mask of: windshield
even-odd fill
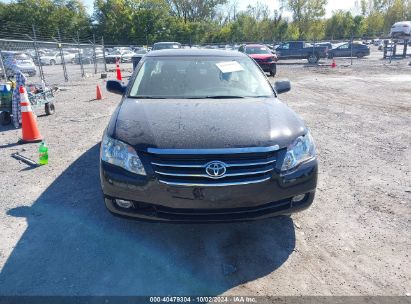
[[[248,47],[247,45],[246,49],[246,53],[249,54],[270,54],[270,52],[267,47],[261,47],[263,46],[255,47]]]
[[[180,45],[176,44],[155,44],[153,49],[155,50],[168,49],[176,49],[180,48]]]
[[[254,97],[264,97],[273,96],[273,92],[267,80],[263,74],[253,61],[247,57],[239,58],[219,57],[214,58],[206,57],[201,58],[181,57],[152,57],[146,59],[136,77],[130,93],[130,97],[151,98],[231,98]]]
[[[16,60],[29,60],[31,59],[28,55],[24,54],[16,54],[15,57]]]

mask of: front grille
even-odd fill
[[[277,155],[278,145],[273,147],[251,148],[227,149],[183,150],[171,150],[149,149],[151,164],[158,179],[161,183],[180,186],[226,186],[250,184],[263,182],[269,180],[273,173],[277,159]],[[213,161],[222,162],[227,170],[223,176],[211,176],[207,174],[206,167]]]
[[[272,59],[270,58],[266,58],[268,59],[256,59],[254,60],[258,63],[268,63],[272,62]]]

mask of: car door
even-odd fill
[[[350,44],[348,43],[341,45],[335,49],[334,56],[337,57],[350,57],[351,55],[351,51]]]
[[[284,42],[286,43],[282,43],[276,50],[276,52],[280,59],[283,58],[285,59],[290,57],[290,43],[288,42]]]
[[[304,55],[303,57],[303,50],[304,52],[303,46],[304,48],[303,42],[299,42],[297,41],[295,42],[290,42],[289,45],[289,57],[292,58],[302,58],[306,56]]]

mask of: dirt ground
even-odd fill
[[[44,111],[38,111],[38,125],[49,147],[50,164],[33,169],[9,156],[16,151],[37,161],[38,144],[16,145],[21,132],[10,127],[0,127],[0,295],[293,295],[411,295],[411,229],[410,225],[411,215],[411,68],[405,60],[384,63],[376,57],[357,61],[352,67],[347,65],[347,60],[337,59],[337,69],[322,66],[312,67],[299,63],[279,63],[277,79],[289,78],[292,82],[292,92],[280,96],[282,100],[299,114],[311,129],[317,146],[319,164],[319,182],[314,203],[310,209],[292,216],[245,223],[202,225],[177,225],[137,222],[114,217],[107,212],[103,204],[98,175],[99,142],[111,114],[120,98],[103,90],[105,100],[94,100],[96,83],[104,87],[104,81],[95,76],[76,82],[61,85],[57,98],[55,116],[44,116]]]

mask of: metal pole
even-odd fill
[[[104,39],[102,35],[101,39],[102,43],[103,54],[104,66],[104,71],[107,72],[106,59],[105,54],[105,50]]]
[[[4,78],[5,79],[7,79],[7,76],[4,64],[3,62],[1,50],[0,51],[0,64],[3,72]]]
[[[96,44],[95,39],[95,34],[93,34],[93,53],[94,69],[94,74],[97,74],[97,64],[96,51],[95,42]]]
[[[80,47],[79,32],[77,30],[77,43],[78,47],[79,61],[81,69],[81,76],[84,77],[85,77],[84,69],[83,65],[82,56],[81,52]]]
[[[351,52],[350,57],[351,61],[351,65],[353,65],[353,34],[351,34],[351,46],[350,44]]]
[[[42,82],[45,84],[45,79],[43,70],[42,65],[40,60],[40,56],[38,50],[36,34],[36,32],[34,24],[32,25],[33,35],[33,42],[35,51],[38,64],[39,68],[40,77]]]
[[[146,35],[146,43],[148,49],[148,28],[146,23],[145,33]]]
[[[61,42],[61,37],[59,29],[57,29],[58,37],[58,46],[60,51],[60,55],[63,68],[64,78],[65,78],[65,82],[68,82],[68,76],[65,61],[63,50],[63,48]]]
[[[313,41],[313,45],[312,50],[313,58],[315,55],[315,44],[316,42],[314,37]]]

